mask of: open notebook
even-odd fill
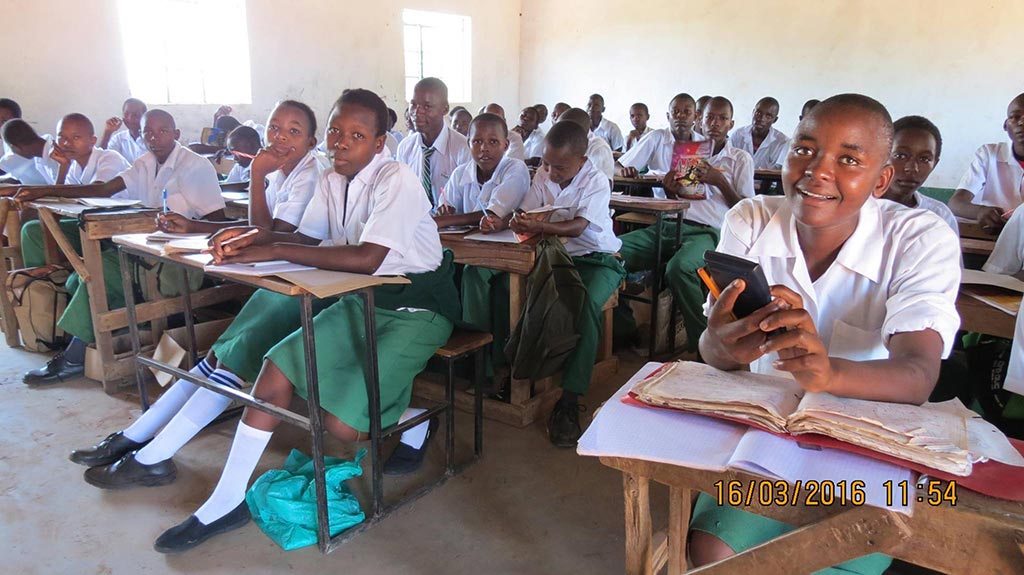
[[[920,406],[844,398],[825,393],[806,393],[794,380],[744,372],[724,372],[702,363],[677,362],[667,364],[632,388],[630,396],[647,405],[674,408],[744,422],[777,433],[794,435],[819,434],[897,458],[958,476],[971,475],[972,463],[990,456],[1011,465],[1024,465],[1024,460],[1001,434],[997,438],[987,434],[980,437],[990,444],[984,447],[998,455],[971,453],[978,439],[978,423],[972,421],[971,430],[968,425],[969,417],[961,410],[937,407],[931,404]]]

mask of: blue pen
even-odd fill
[[[162,197],[163,213],[167,214],[168,210],[168,193],[166,189],[162,189]]]

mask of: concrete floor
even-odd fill
[[[44,356],[2,347],[0,351],[0,402],[6,438],[0,456],[0,555],[5,573],[261,573],[432,574],[512,574],[623,573],[623,517],[620,475],[573,451],[556,449],[548,443],[542,422],[521,430],[488,421],[485,427],[485,457],[467,471],[353,539],[326,557],[313,548],[283,552],[253,524],[216,538],[181,556],[164,556],[152,550],[152,543],[160,533],[184,519],[203,502],[219,476],[235,426],[234,420],[205,431],[177,454],[178,478],[172,485],[118,492],[101,491],[83,482],[83,468],[66,459],[72,449],[86,447],[128,424],[139,412],[137,396],[128,389],[115,396],[105,395],[96,382],[84,379],[43,388],[29,388],[20,382],[20,373],[43,362]],[[281,465],[292,447],[308,452],[308,439],[303,432],[282,426],[261,461],[257,474]],[[642,359],[626,351],[619,371],[595,386],[585,402],[589,409],[584,419],[643,363]],[[471,451],[471,418],[460,412],[458,448],[463,455]],[[428,455],[435,470],[442,459],[441,441],[434,442]],[[328,442],[329,455],[351,456],[352,447]],[[366,476],[352,481],[355,492],[365,495],[369,482]],[[392,494],[410,485],[385,481]],[[654,490],[656,501],[664,495]]]

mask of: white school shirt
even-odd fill
[[[727,140],[722,150],[717,154],[708,159],[708,163],[714,168],[719,169],[741,198],[750,198],[755,195],[754,186],[754,171],[752,158],[747,152],[734,147]],[[721,227],[726,214],[730,209],[720,189],[712,185],[704,184],[706,199],[702,200],[690,200],[690,206],[687,210],[685,217],[690,220],[717,228]]]
[[[399,143],[399,140],[394,137],[391,132],[385,132],[386,139],[385,144],[391,158],[395,159]]]
[[[862,361],[889,358],[888,341],[893,334],[933,329],[942,337],[944,358],[949,355],[960,321],[955,304],[960,282],[961,267],[944,264],[959,259],[960,247],[956,236],[931,213],[908,209],[897,203],[869,198],[862,207],[857,228],[841,249],[834,262],[822,276],[812,283],[796,232],[796,221],[786,197],[758,196],[740,202],[727,213],[717,251],[759,262],[769,285],[783,284],[798,293],[831,357]],[[771,368],[778,355],[772,352],[749,365],[752,372],[788,376]],[[706,301],[705,314],[710,310]]]
[[[130,163],[114,150],[104,149],[94,147],[84,168],[76,161],[71,162],[66,178],[65,183],[86,185],[96,182],[104,182],[112,180],[130,167]]]
[[[137,138],[132,138],[129,129],[123,129],[113,134],[108,142],[107,149],[116,151],[129,162],[135,161],[149,151],[148,147],[145,143],[142,134]]]
[[[938,216],[959,236],[959,225],[955,216],[950,208],[945,203],[920,193],[919,191],[914,191],[913,196],[916,201],[916,208],[930,211]]]
[[[524,140],[521,135],[516,132],[510,130],[508,134],[509,146],[505,153],[505,156],[521,160],[526,160],[529,156],[526,155]]]
[[[401,142],[404,137],[404,134],[397,130],[391,130],[387,132],[392,135],[395,139],[397,142]]]
[[[606,141],[593,133],[594,132],[588,132],[588,141],[587,158],[594,164],[596,168],[610,180],[614,178],[614,167],[615,161],[612,153],[612,149]]]
[[[627,151],[637,144],[642,138],[653,131],[649,125],[646,125],[644,131],[635,139],[631,143],[627,135],[623,148],[623,152]]]
[[[625,167],[632,167],[638,170],[642,170],[647,167],[649,175],[662,177],[671,169],[675,143],[675,139],[670,129],[663,128],[651,131],[634,144],[629,150],[619,157],[618,163]],[[663,187],[656,187],[651,189],[654,197],[663,199],[667,198]],[[695,131],[691,131],[691,141],[695,142],[706,141],[706,137]]]
[[[37,158],[26,158],[16,154],[5,145],[6,152],[0,160],[0,169],[11,175],[24,185],[51,185],[55,184],[59,169],[59,164],[50,157],[54,144],[52,136],[47,134],[40,136],[45,140],[42,156]]]
[[[435,150],[430,159],[433,201],[435,204],[452,173],[457,166],[472,160],[466,137],[445,125],[432,146]],[[399,144],[395,159],[410,167],[417,178],[421,177],[423,164],[422,135],[417,132],[403,139]]]
[[[565,247],[570,256],[577,256],[597,252],[612,254],[618,252],[623,242],[615,236],[609,206],[611,191],[610,182],[592,162],[588,160],[565,189],[550,181],[548,170],[542,168],[537,171],[530,189],[523,200],[521,208],[526,211],[545,206],[564,206],[570,209],[553,212],[549,221],[554,222],[568,221],[578,217],[584,217],[589,223],[580,236],[566,239]]]
[[[244,167],[236,161],[227,175],[223,183],[227,184],[230,183],[250,182],[251,164],[251,160],[249,165]]]
[[[322,245],[357,245],[368,242],[389,248],[388,253],[374,275],[400,275],[432,271],[438,268],[442,259],[442,250],[437,227],[431,216],[431,207],[418,178],[409,167],[380,153],[351,180],[331,170],[324,171],[319,179],[312,199],[298,229],[299,233],[320,240]]]
[[[542,129],[537,128],[524,140],[525,158],[528,159],[542,156],[543,152],[543,144],[545,133]]]
[[[476,163],[470,162],[460,165],[453,173],[445,189],[445,203],[455,208],[457,213],[464,214],[487,210],[502,218],[506,217],[519,207],[531,184],[529,170],[523,161],[506,155],[499,162],[489,180],[482,185],[478,181]]]
[[[603,117],[597,128],[592,132],[607,142],[612,150],[621,150],[624,146],[624,141],[621,130],[617,125],[606,118]]]
[[[993,206],[1006,210],[1015,208],[1024,201],[1024,170],[1013,155],[1012,146],[1005,142],[982,145],[977,151],[969,168],[958,185],[958,189],[964,189],[972,194],[971,204]]]
[[[265,189],[266,202],[273,219],[280,220],[297,227],[301,221],[323,171],[313,151],[309,151],[299,162],[287,177],[281,170],[277,170],[267,175],[267,185]]]
[[[162,192],[165,188],[168,193],[167,208],[191,219],[196,219],[225,207],[216,171],[209,160],[187,149],[176,142],[173,151],[163,165],[159,165],[153,152],[148,152],[135,161],[130,168],[120,175],[127,188],[113,196],[117,198],[140,200],[145,207],[162,208]]]
[[[764,140],[755,152],[753,146],[753,124],[736,129],[729,139],[732,146],[743,150],[752,155],[755,169],[780,169],[788,152],[790,139],[782,132],[772,127]]]
[[[1024,210],[1015,210],[1013,214],[999,235],[994,248],[983,268],[985,272],[1013,275],[1024,270]],[[1007,390],[1019,394],[1024,394],[1024,323],[1022,319],[1024,313],[1018,313],[1015,325],[1015,329],[1009,364],[1003,387]]]

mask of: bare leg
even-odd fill
[[[692,530],[689,533],[689,556],[692,566],[696,568],[705,565],[727,558],[736,553],[720,539],[708,533],[702,531]]]
[[[255,384],[254,395],[257,398],[282,408],[288,407],[294,394],[294,387],[282,371],[271,361],[265,361]],[[271,415],[255,409],[246,408],[242,420],[246,425],[264,431],[272,431],[279,425],[280,420]]]

